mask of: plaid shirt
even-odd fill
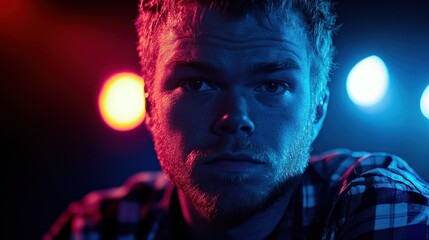
[[[344,149],[338,149],[310,159],[310,163],[297,188],[291,189],[292,198],[280,222],[269,239],[410,239],[414,240],[429,239],[429,186],[401,158],[385,153],[352,152]],[[159,172],[145,172],[132,177],[121,187],[109,190],[89,193],[82,201],[72,203],[64,214],[63,213],[45,236],[43,240],[58,239],[96,240],[101,239],[133,240],[138,239],[173,239],[183,235],[184,223],[181,217],[176,188]]]

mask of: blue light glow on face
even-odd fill
[[[387,68],[383,61],[377,56],[373,55],[362,60],[353,67],[349,74],[347,78],[347,91],[350,98],[354,103],[360,106],[368,107],[378,104],[384,96],[387,90],[389,78]]]
[[[424,91],[421,98],[420,105],[421,110],[424,116],[428,119],[429,119],[429,84]]]

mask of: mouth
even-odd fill
[[[259,166],[260,166],[266,163],[261,160],[257,159],[245,154],[239,154],[223,153],[214,156],[210,158],[203,162],[203,165],[220,170],[230,172],[239,172],[246,171]]]

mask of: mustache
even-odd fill
[[[269,160],[275,153],[271,148],[265,145],[258,144],[254,143],[247,139],[240,139],[238,140],[230,140],[224,141],[209,145],[199,147],[195,149],[190,150],[186,157],[188,162],[194,163],[197,162],[203,162],[212,156],[218,155],[226,153],[235,154],[240,154],[247,155],[264,162],[268,162]]]

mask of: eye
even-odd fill
[[[289,89],[289,85],[287,83],[280,81],[267,81],[262,84],[263,85],[258,86],[255,90],[259,92],[263,92],[275,94],[281,94],[285,92]]]
[[[192,92],[200,92],[207,91],[215,89],[214,87],[205,81],[200,79],[187,79],[183,81],[182,86],[185,90]]]

